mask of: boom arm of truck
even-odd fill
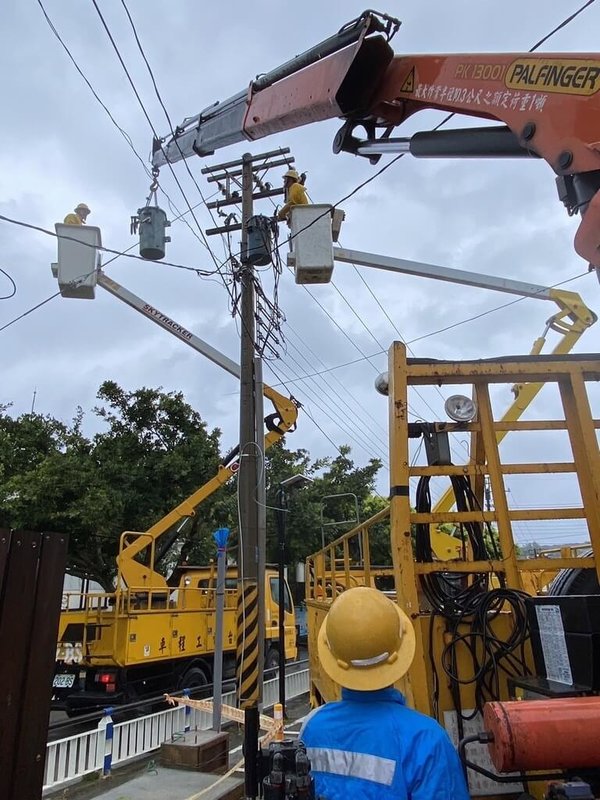
[[[117,559],[119,583],[130,587],[159,589],[168,587],[164,577],[154,569],[155,564],[177,537],[181,535],[185,522],[194,518],[198,506],[233,476],[238,468],[237,451],[236,447],[224,460],[216,475],[145,532],[126,532],[122,534],[119,554]],[[235,377],[240,378],[240,368],[238,364],[109,277],[99,270],[97,276],[97,283],[114,296],[139,312],[224,369]],[[274,405],[274,412],[265,418],[266,432],[264,442],[265,450],[295,428],[298,412],[298,403],[292,398],[288,398],[265,384],[262,393]],[[136,558],[146,549],[151,555],[144,564]]]
[[[575,237],[575,250],[593,266],[600,266],[600,53],[551,53],[395,55],[389,43],[401,24],[397,19],[369,10],[342,28],[340,32],[292,60],[250,82],[248,88],[184,121],[170,137],[153,143],[153,163],[155,167],[195,155],[206,156],[223,147],[246,140],[254,140],[306,124],[337,117],[345,120],[334,141],[334,152],[350,152],[376,161],[384,153],[406,152],[418,157],[532,157],[544,159],[556,173],[559,195],[570,215],[580,211],[582,219]],[[500,126],[419,132],[409,138],[395,138],[390,134],[409,117],[428,108],[499,122]]]
[[[336,261],[362,265],[415,276],[489,289],[506,293],[552,301],[558,305],[559,310],[546,321],[543,333],[534,342],[529,355],[539,355],[545,346],[547,334],[551,331],[558,333],[561,337],[552,350],[552,355],[563,355],[570,352],[584,332],[597,321],[597,315],[587,307],[578,293],[561,290],[485,274],[473,273],[446,267],[339,248],[334,248],[333,253]],[[513,402],[502,417],[502,422],[511,422],[519,419],[543,387],[543,383],[532,382],[514,385],[513,390],[515,397]],[[435,504],[434,512],[450,511],[455,502],[453,491],[450,487]],[[446,560],[452,548],[448,548],[450,542],[446,535],[436,532],[436,536],[442,537],[439,548],[435,548],[435,537],[432,541],[437,554],[442,560]],[[498,443],[505,437],[508,431],[497,431],[496,436]]]

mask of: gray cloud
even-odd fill
[[[557,199],[552,172],[543,162],[417,161],[405,158],[343,204],[348,216],[341,236],[344,246],[543,283],[556,283],[586,269],[571,247],[577,221],[569,219]],[[118,250],[130,246],[129,218],[147,197],[148,180],[138,161],[88,90],[45,23],[37,3],[5,3],[0,14],[0,70],[4,117],[4,146],[0,154],[0,213],[49,228],[80,200],[89,203],[107,246]],[[411,340],[507,302],[511,297],[362,269],[360,273],[395,325],[391,324],[351,266],[337,264],[334,280],[351,309],[333,287],[313,287],[313,294],[354,342],[347,339],[287,273],[282,279],[281,301],[290,325],[286,355],[265,372],[273,383],[284,377],[330,439],[337,444],[351,442],[358,462],[385,450],[386,404],[373,390],[373,378],[387,363],[385,354],[338,370],[332,376],[294,383],[298,375],[349,362],[388,347],[399,331]],[[99,382],[111,377],[131,389],[144,384],[182,390],[212,426],[222,427],[227,445],[237,438],[237,389],[234,380],[100,290],[93,303],[57,298],[3,332],[1,401],[14,401],[15,414],[29,409],[35,387],[38,409],[69,420],[78,405],[91,409]],[[268,1],[230,4],[226,19],[221,5],[179,0],[168,5],[148,0],[129,6],[174,124],[243,88],[259,72],[266,71],[328,35],[362,10],[362,2],[321,4],[311,0],[286,11]],[[393,44],[397,52],[455,52],[519,51],[528,48],[568,12],[545,2],[489,4],[437,1],[403,4],[404,23]],[[238,354],[238,331],[229,314],[227,294],[219,284],[164,266],[120,259],[106,269],[110,275],[235,359]],[[153,136],[90,4],[46,0],[47,10],[85,73],[145,160]],[[443,358],[472,358],[527,352],[553,305],[527,300],[459,328],[413,344],[416,355]],[[290,145],[300,168],[308,170],[308,188],[315,201],[337,201],[374,172],[364,159],[332,155],[331,143],[339,122],[331,121],[219,153],[209,163],[236,158],[247,148],[255,152]],[[56,258],[53,239],[1,223],[2,265],[18,281],[17,297],[0,303],[0,326],[57,290],[48,265]],[[158,133],[169,130],[119,2],[114,0],[101,5]],[[593,7],[550,41],[546,49],[594,51],[600,11]],[[205,248],[181,221],[173,224],[168,260],[202,269],[215,266]],[[306,446],[315,457],[334,453],[332,445],[305,415],[289,446]],[[434,392],[414,401],[415,415],[443,414],[441,397]],[[592,276],[568,286],[596,305],[597,285]],[[186,207],[169,171],[163,168],[160,182],[182,212]],[[404,133],[431,127],[442,115],[430,111],[410,120]],[[173,168],[193,204],[201,199],[183,164]],[[594,328],[576,348],[579,352],[599,350],[599,333]],[[213,191],[199,173],[205,161],[187,162],[205,195]],[[203,229],[213,224],[202,206],[195,212]],[[211,240],[218,262],[227,257],[220,240]],[[535,441],[541,455],[553,456]],[[379,490],[387,492],[385,472]]]

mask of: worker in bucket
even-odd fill
[[[81,225],[86,224],[87,217],[91,212],[90,208],[84,203],[79,203],[74,210],[74,213],[69,213],[64,219],[64,224],[75,225]]]
[[[335,599],[319,631],[318,650],[320,665],[328,676],[342,687],[341,701],[328,703],[311,712],[305,721],[299,735],[306,746],[315,782],[315,795],[330,800],[345,800],[356,797],[368,800],[470,800],[458,755],[446,732],[435,720],[407,707],[403,695],[392,686],[407,673],[415,654],[415,632],[409,618],[397,605],[375,588],[357,587],[345,591]]]
[[[288,169],[283,177],[286,203],[278,212],[277,217],[278,221],[288,220],[291,208],[296,205],[301,205],[308,204],[308,200],[304,186],[301,177],[295,169]]]

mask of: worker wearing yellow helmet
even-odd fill
[[[308,204],[308,200],[304,186],[298,173],[295,169],[288,169],[283,178],[286,203],[280,210],[277,216],[278,220],[284,220],[288,219],[291,208],[296,205],[301,205]]]
[[[74,208],[74,213],[68,213],[64,220],[64,224],[77,225],[81,225],[86,224],[87,217],[91,212],[90,208],[84,203],[80,203]]]
[[[342,700],[323,705],[308,716],[299,734],[307,749],[315,782],[315,794],[333,800],[358,796],[365,800],[470,800],[458,756],[445,730],[433,719],[406,707],[404,696],[392,686],[408,672],[415,654],[415,633],[412,623],[398,605],[376,589],[358,586],[345,591],[335,599],[321,627],[318,637],[318,653],[320,665],[327,675],[342,687]]]

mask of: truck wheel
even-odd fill
[[[180,681],[180,685],[182,689],[193,689],[207,686],[209,682],[206,672],[201,667],[193,667],[186,671]]]
[[[272,647],[269,650],[265,659],[264,671],[271,674],[266,677],[273,677],[277,676],[279,668],[280,660],[280,656],[279,652],[277,648]]]
[[[548,595],[595,595],[600,594],[600,587],[595,569],[590,568],[572,568],[561,570],[549,586]],[[581,554],[584,556],[592,556],[594,551],[590,550]]]

